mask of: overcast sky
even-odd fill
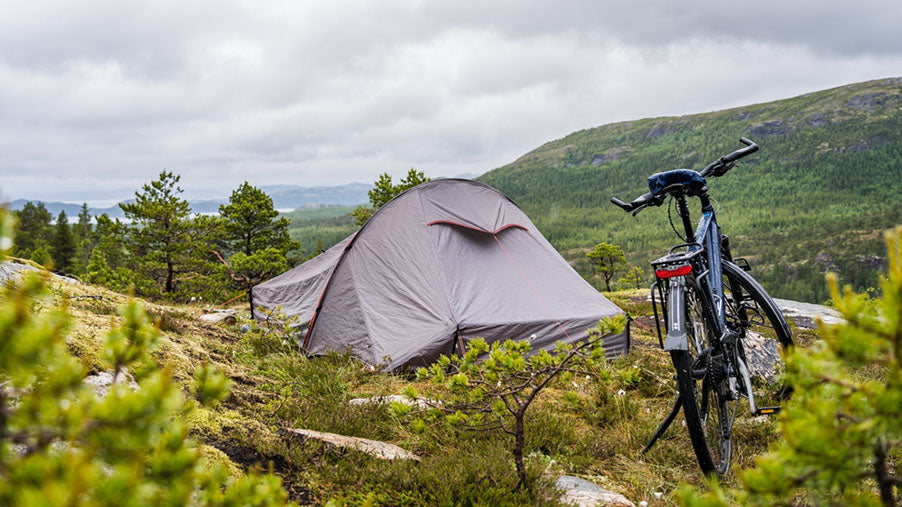
[[[481,1],[351,0],[263,2],[199,1],[0,1],[0,191],[6,197],[104,204],[126,198],[165,168],[181,174],[186,194],[192,197],[224,196],[240,183],[322,185],[372,181],[380,171],[400,175],[415,166],[431,176],[481,173],[509,162],[541,144],[577,130],[615,121],[708,111],[791,96],[853,82],[902,75],[902,2],[769,1]]]

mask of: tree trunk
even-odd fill
[[[887,445],[885,441],[881,439],[876,446],[875,451],[875,459],[874,463],[875,475],[880,495],[881,501],[885,506],[891,506],[895,505],[894,490],[894,483],[893,478],[889,472],[887,465]]]
[[[515,489],[520,489],[525,486],[526,480],[526,473],[523,458],[525,439],[524,416],[523,410],[514,415],[515,419],[515,443],[513,451],[517,471],[519,479],[518,483]]]
[[[167,295],[171,295],[172,291],[173,279],[173,273],[174,271],[172,262],[167,262],[167,272],[166,287],[166,291]]]

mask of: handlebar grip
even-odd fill
[[[741,137],[739,141],[746,145],[747,147],[733,152],[721,158],[722,163],[728,163],[737,160],[757,151],[759,147],[756,143],[746,138]]]
[[[633,207],[632,206],[632,205],[624,202],[613,196],[610,200],[611,202],[621,208],[625,211],[631,211]]]

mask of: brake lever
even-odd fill
[[[664,196],[653,196],[650,200],[636,208],[632,215],[635,217],[638,213],[642,211],[646,208],[650,206],[661,206],[664,201]]]
[[[736,165],[736,161],[724,164],[721,164],[717,169],[713,170],[711,174],[716,177],[719,177],[724,175]]]

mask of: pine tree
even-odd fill
[[[95,248],[86,266],[84,276],[85,281],[95,284],[103,285],[115,290],[119,288],[114,282],[115,276],[100,248]]]
[[[644,279],[644,271],[638,266],[632,266],[619,280],[620,289],[635,287],[637,289],[641,289]]]
[[[51,248],[51,254],[54,264],[54,268],[59,271],[64,273],[68,271],[72,263],[73,256],[76,251],[76,244],[65,211],[61,211],[56,222]]]
[[[92,219],[87,203],[83,203],[78,214],[78,220],[76,224],[73,228],[73,232],[77,240],[82,240],[90,238],[92,231],[91,219]]]
[[[381,174],[374,184],[374,188],[368,192],[370,202],[370,206],[359,206],[352,213],[356,220],[356,225],[361,226],[380,208],[396,196],[408,189],[431,180],[422,171],[418,171],[414,168],[411,168],[406,176],[402,179],[398,185],[393,185],[391,176],[387,173]]]
[[[275,209],[271,198],[263,191],[245,182],[230,195],[229,203],[220,206],[220,213],[223,223],[226,252],[232,254],[225,264],[234,285],[247,289],[287,269],[289,252],[299,249],[300,243],[291,239],[288,233],[289,219],[284,217],[279,218],[279,213]]]
[[[22,209],[15,213],[17,219],[15,255],[22,257],[32,257],[38,250],[43,249],[44,253],[39,253],[37,257],[44,258],[50,243],[52,234],[51,222],[52,216],[42,202],[27,202]]]
[[[465,429],[480,431],[497,431],[510,435],[514,439],[512,451],[519,480],[517,488],[525,486],[527,477],[524,459],[527,412],[532,403],[557,376],[571,376],[576,373],[595,376],[594,368],[604,363],[605,359],[602,337],[622,331],[626,325],[625,316],[619,315],[614,318],[606,318],[589,330],[589,340],[572,344],[557,343],[553,353],[543,349],[532,355],[530,340],[515,341],[510,339],[488,345],[483,338],[476,338],[468,342],[466,351],[463,355],[441,356],[437,362],[428,368],[419,368],[416,373],[418,380],[429,380],[444,388],[439,400],[419,398],[416,390],[411,385],[404,393],[417,406],[428,406],[414,412],[409,405],[394,403],[391,408],[397,416],[412,413],[421,416],[413,421],[414,429],[424,430],[426,420],[442,420]]]
[[[218,219],[213,217],[191,216],[188,202],[179,196],[184,191],[177,185],[181,177],[171,172],[163,171],[157,180],[143,186],[142,191],[136,192],[135,203],[123,203],[119,205],[133,224],[128,230],[128,249],[132,256],[131,262],[138,277],[136,290],[143,294],[151,293],[172,299],[180,295],[185,299],[188,294],[178,294],[180,284],[206,276],[213,269],[212,247],[219,238],[221,228]]]
[[[294,250],[300,248],[300,244],[289,237],[288,230],[290,219],[283,217],[279,218],[279,212],[275,210],[272,199],[263,191],[245,182],[231,194],[228,204],[219,206],[220,216],[224,221],[225,239],[230,252],[242,252],[248,256],[267,248],[273,248],[285,255]]]
[[[78,221],[72,228],[73,235],[75,239],[75,252],[71,267],[72,272],[79,275],[86,273],[87,265],[90,260],[94,245],[93,229],[91,222],[92,218],[86,203],[83,204],[78,215]]]
[[[90,257],[99,250],[100,255],[104,257],[107,264],[111,269],[114,269],[126,266],[127,259],[130,254],[126,246],[128,230],[127,226],[117,219],[112,219],[105,213],[95,218],[97,222],[95,231],[91,238],[94,245],[91,249],[92,253]]]
[[[620,246],[603,242],[598,244],[589,252],[586,255],[595,268],[596,273],[602,276],[607,291],[611,291],[610,283],[617,271],[626,265],[626,260],[624,252]]]

